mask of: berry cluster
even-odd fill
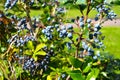
[[[98,13],[95,18],[95,22],[96,21],[99,19],[101,13],[104,13],[102,14],[106,15],[106,19],[108,19],[113,20],[117,15],[109,8],[107,4],[99,4],[101,5],[96,6],[96,8],[98,12]]]
[[[24,46],[25,43],[29,41],[35,41],[35,39],[33,35],[27,35],[20,37],[17,33],[17,35],[12,36],[12,38],[8,40],[8,44],[9,43],[15,42],[13,44],[17,47]]]
[[[48,65],[50,61],[50,57],[55,55],[54,54],[54,53],[52,48],[48,50],[48,49],[49,48],[45,47],[42,49],[47,53],[46,56],[42,57],[44,58],[39,58],[37,61],[33,60],[35,59],[31,57],[26,55],[23,55],[23,51],[21,48],[18,55],[18,53],[15,53],[14,56],[13,61],[18,63],[22,65],[23,66],[23,70],[28,71],[29,71],[32,76],[36,74],[37,71],[41,70],[46,71],[48,69]],[[14,60],[15,59],[17,60]]]
[[[18,28],[19,27],[23,25],[25,26],[26,24],[26,18],[24,18],[20,20],[18,24]]]
[[[44,33],[47,39],[50,40],[52,39],[53,35],[52,34],[53,30],[53,26],[47,26],[46,28],[42,30],[42,33]]]
[[[72,31],[73,27],[72,26],[68,26],[67,30],[65,26],[63,26],[60,28],[59,29],[59,25],[54,25],[56,26],[48,26],[44,29],[42,31],[43,35],[44,33],[46,37],[49,41],[50,40],[53,38],[52,32],[57,31],[59,35],[60,38],[64,38],[69,37],[67,38],[72,39],[73,35],[72,36]]]
[[[69,38],[71,40],[72,40],[73,36],[73,26],[71,25],[67,25],[66,27],[64,26],[58,27],[61,26],[57,24],[54,26],[48,26],[42,30],[42,32],[45,36],[45,38],[47,38],[49,40],[55,39],[58,38],[58,39]],[[65,42],[67,48],[70,49],[71,49],[71,46],[72,42],[70,41],[71,42]],[[54,33],[55,32],[58,34],[54,35]]]
[[[11,9],[14,5],[15,6],[18,1],[19,0],[6,0],[5,6],[5,10]],[[35,0],[21,0],[21,2],[26,3],[28,2],[28,5],[33,6],[33,5],[35,2]]]
[[[5,10],[10,9],[19,1],[17,0],[6,0],[5,6]]]
[[[82,35],[87,35],[87,39],[85,39],[81,37],[81,46],[79,51],[79,55],[77,56],[82,57],[83,57],[87,55],[89,56],[93,56],[95,52],[93,49],[94,48],[99,48],[97,49],[101,48],[104,49],[104,44],[102,43],[103,37],[101,31],[100,31],[102,27],[100,23],[98,22],[99,23],[94,23],[94,26],[91,19],[87,19],[85,23],[84,21],[84,17],[80,17],[79,19],[78,17],[78,22],[81,29],[81,31],[86,30],[90,32],[86,34],[83,33]],[[68,44],[67,42],[67,47],[69,44],[69,49],[72,43],[70,43]],[[78,41],[78,38],[75,40]],[[71,35],[73,34],[69,34],[69,36]],[[73,37],[68,37],[71,38]],[[97,17],[96,19],[98,19]]]
[[[80,49],[78,56],[79,57],[92,56],[94,55],[94,51],[91,46],[89,46],[87,42],[82,41],[82,47]]]

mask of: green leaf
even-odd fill
[[[0,65],[1,63],[0,67],[0,71],[2,71],[2,73],[7,80],[10,80],[8,74],[10,73],[8,69],[9,66],[7,65],[7,61],[0,60]]]
[[[67,46],[65,46],[64,51],[68,51],[68,53],[73,53],[77,50],[76,49],[74,46],[70,49],[67,48]]]
[[[90,73],[88,75],[86,80],[96,80],[96,78],[97,78],[100,71],[99,69],[95,68],[93,69],[92,69]]]
[[[32,41],[28,41],[27,46],[27,48],[32,49],[34,49],[34,46]]]
[[[94,0],[99,3],[103,3],[105,1],[103,0]]]
[[[49,74],[47,77],[47,80],[52,80],[51,76]]]
[[[79,9],[82,11],[86,9],[87,5],[83,4],[79,4]]]
[[[3,52],[7,49],[5,47],[1,47],[1,52]]]
[[[17,79],[19,76],[23,71],[22,67],[18,66],[20,67],[17,67],[15,68],[16,74]]]
[[[46,52],[42,51],[37,51],[39,52],[34,53],[34,55],[44,55],[42,56],[46,55]]]
[[[39,51],[35,53],[34,52],[33,57],[36,62],[38,58],[37,55],[41,55],[42,56],[46,55],[46,52],[42,51]]]
[[[81,80],[85,80],[85,78],[79,70],[73,70],[75,71],[66,72],[69,74],[73,80],[79,80],[77,79]]]
[[[56,71],[56,69],[52,67],[50,67],[51,70]]]
[[[105,72],[101,72],[101,73],[104,77],[108,78],[107,73]]]
[[[85,73],[86,73],[91,69],[91,65],[87,65],[83,71]],[[88,62],[88,64],[89,64],[89,63]]]
[[[34,52],[35,53],[39,51],[39,50],[45,46],[45,44],[43,43],[39,44],[38,44]]]
[[[24,54],[28,55],[32,55],[33,54],[31,50],[27,50],[23,52],[25,53]]]
[[[42,38],[43,42],[47,42],[48,41],[42,34],[41,36],[41,40]]]
[[[82,62],[78,59],[74,57],[70,57],[69,60],[72,65],[76,68],[80,68],[82,64]]]
[[[33,57],[36,62],[38,59],[38,57],[34,55]]]

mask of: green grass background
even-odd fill
[[[105,51],[106,51],[113,55],[114,56],[116,57],[114,58],[120,58],[120,26],[115,26],[117,27],[111,26],[113,27],[110,26],[108,27],[104,27],[102,30],[103,35],[105,35],[105,38],[104,43],[106,47]]]
[[[66,16],[64,17],[71,18],[76,18],[76,16],[81,16],[81,14],[79,10],[77,9],[69,9],[68,11],[67,9]],[[115,5],[110,8],[117,14],[117,18],[120,18],[120,5]],[[97,13],[97,11],[95,10],[91,10],[89,16],[88,14],[89,18],[94,18]]]

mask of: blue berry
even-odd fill
[[[70,39],[74,38],[73,37],[72,33],[68,33],[67,37]]]
[[[93,34],[89,34],[89,39],[93,39]]]
[[[100,18],[96,17],[94,19],[95,21],[99,21],[97,20]]]
[[[67,42],[66,45],[68,49],[71,49],[71,42]]]
[[[87,27],[90,28],[91,26],[91,24],[88,24]]]
[[[97,32],[99,30],[96,28],[94,28],[94,31]]]
[[[80,22],[80,27],[84,28],[82,27],[84,27],[84,22]]]
[[[93,59],[96,60],[97,58],[97,56],[93,56]]]
[[[84,19],[82,16],[80,19],[80,21],[81,23]]]
[[[91,23],[91,19],[87,19],[87,23]]]
[[[55,27],[57,30],[59,27],[59,25],[56,24]]]
[[[67,28],[68,29],[73,29],[73,26],[72,25],[68,25]]]
[[[95,24],[96,29],[98,27],[100,27],[100,24]]]
[[[99,41],[96,37],[94,40],[95,43],[98,43]]]
[[[64,74],[61,75],[63,79],[64,78],[67,76]]]
[[[0,12],[0,17],[1,19],[4,15],[5,14],[1,14]]]

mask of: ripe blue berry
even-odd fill
[[[84,22],[80,22],[80,27],[84,28],[82,27],[84,27]]]
[[[71,49],[71,42],[67,42],[66,45],[68,49]]]
[[[93,34],[89,34],[89,39],[93,39]]]
[[[70,39],[74,38],[73,37],[72,33],[68,33],[67,37]]]
[[[87,19],[87,23],[91,23],[91,19]]]
[[[99,21],[97,20],[100,18],[96,17],[94,19],[95,21]]]

